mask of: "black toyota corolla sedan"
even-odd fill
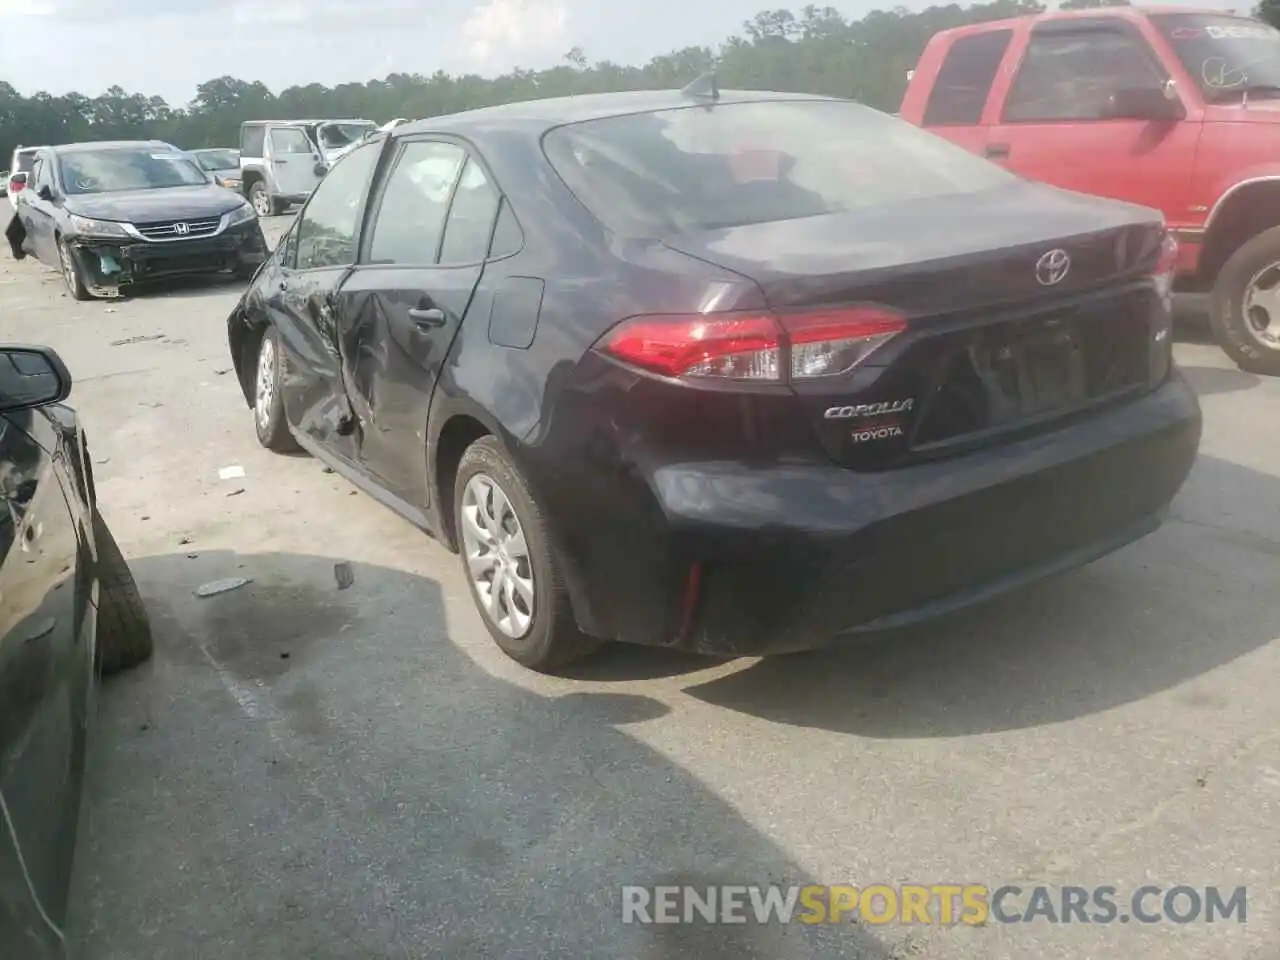
[[[364,143],[332,169],[228,320],[231,353],[262,444],[279,451],[297,444],[460,553],[476,601],[495,642],[523,665],[550,670],[608,639],[734,655],[790,651],[931,616],[1094,559],[1155,529],[1193,464],[1202,430],[1197,399],[1172,365],[1169,284],[1175,250],[1158,212],[1032,184],[910,125],[852,102],[788,94],[720,91],[709,81],[679,92],[639,92],[520,103],[411,123]]]
[[[242,197],[215,182],[192,157],[162,142],[122,141],[77,144],[40,149],[28,181],[32,189],[5,232],[14,256],[20,260],[28,254],[60,269],[70,292],[78,300],[121,295],[148,281],[168,277],[229,272],[248,278],[266,257],[267,248],[254,210]]]
[[[88,444],[75,412],[63,404],[71,389],[71,379],[57,353],[42,347],[0,345],[0,758],[0,957],[51,960],[66,957],[65,932],[70,878],[80,814],[86,744],[91,728],[98,671],[111,672],[139,664],[153,652],[150,626],[129,568],[98,508]]]

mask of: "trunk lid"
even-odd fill
[[[1154,211],[1023,182],[988,193],[811,218],[740,226],[668,238],[665,245],[755,280],[772,310],[780,312],[858,305],[886,307],[906,317],[907,328],[847,374],[793,381],[792,387],[829,456],[853,468],[876,469],[1002,440],[1012,434],[1046,428],[1063,417],[1148,387],[1153,332],[1167,322],[1167,304],[1149,281],[1164,235],[1162,217]]]

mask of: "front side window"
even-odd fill
[[[406,144],[388,178],[372,232],[369,254],[370,261],[377,264],[400,264],[423,265],[434,264],[455,182],[467,158],[464,150],[455,144],[436,141],[414,141]]]
[[[350,265],[356,261],[359,230],[367,188],[381,144],[375,143],[360,147],[337,162],[316,188],[300,215],[296,231],[297,269],[308,269]]]
[[[655,236],[686,230],[704,230],[887,207],[902,203],[991,190],[1016,180],[1014,175],[937,136],[888,115],[850,101],[814,100],[722,103],[711,109],[695,106],[579,122],[558,127],[543,137],[546,156],[573,193],[608,227],[626,236]]]
[[[1006,105],[1003,120],[1008,123],[1104,120],[1111,116],[1113,96],[1121,90],[1152,88],[1163,89],[1167,79],[1144,40],[1128,30],[1090,28],[1033,33],[1027,51],[1015,77]]]
[[[287,155],[310,154],[314,153],[314,149],[306,135],[301,129],[293,128],[279,128],[271,130],[270,139],[273,155]]]
[[[1239,102],[1247,92],[1250,98],[1280,98],[1280,31],[1260,21],[1238,17],[1195,14],[1153,14],[1151,18],[1207,100],[1214,103]]]
[[[205,173],[186,155],[157,148],[115,149],[96,151],[78,151],[62,154],[59,158],[60,178],[66,195],[78,195],[169,188],[204,184],[209,182]]]

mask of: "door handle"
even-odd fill
[[[1009,144],[988,144],[984,151],[984,155],[990,159],[1003,159],[1009,157],[1011,149]]]
[[[437,328],[443,326],[446,319],[444,311],[438,308],[411,308],[408,315],[418,327]]]

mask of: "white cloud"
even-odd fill
[[[35,17],[44,17],[53,15],[57,12],[56,3],[51,0],[0,0],[0,18]]]
[[[264,25],[271,26],[290,25],[304,23],[307,18],[307,6],[300,0],[286,0],[282,3],[266,4],[259,2],[244,2],[236,4],[232,12],[232,19],[238,25]]]
[[[466,51],[474,69],[481,69],[518,60],[522,56],[535,56],[552,52],[568,45],[568,8],[564,0],[488,0],[472,11],[463,23],[461,29]]]

